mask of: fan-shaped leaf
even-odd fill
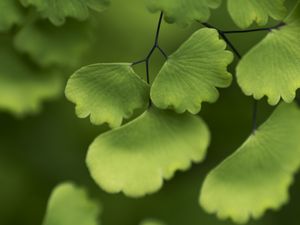
[[[89,10],[91,9],[99,12],[104,10],[107,6],[109,4],[109,0],[20,0],[24,6],[32,5],[36,7],[38,11],[42,13],[42,15],[50,20],[53,24],[58,25],[62,25],[65,21],[66,17],[70,17],[75,18],[81,20],[86,20],[89,15]]]
[[[295,104],[287,104],[283,103],[275,110],[270,118],[232,155],[222,162],[218,167],[211,171],[205,180],[202,189],[200,199],[201,204],[208,212],[217,214],[222,219],[230,217],[237,223],[246,223],[250,217],[257,218],[261,217],[266,209],[277,209],[288,200],[288,194],[287,190],[293,180],[293,175],[300,165],[300,144],[299,140],[300,136],[300,111]]]
[[[192,162],[200,162],[204,158],[209,141],[209,131],[204,122],[198,117],[188,114],[177,114],[172,111],[162,111],[155,108],[151,108],[142,115],[124,126],[101,135],[93,142],[89,149],[87,157],[87,163],[92,176],[97,183],[107,192],[116,193],[122,191],[127,195],[133,197],[139,197],[156,191],[161,188],[164,179],[170,179],[176,170],[187,170]]]
[[[286,9],[284,5],[285,0],[253,0],[249,1],[241,0],[228,0],[228,9],[231,16],[234,21],[238,26],[242,28],[246,28],[250,26],[254,21],[259,25],[264,25],[268,22],[269,16],[276,20],[282,20],[286,14]]]
[[[75,66],[78,64],[84,52],[88,49],[90,37],[88,33],[88,23],[77,23],[73,21],[69,21],[64,26],[56,27],[51,24],[47,21],[36,21],[35,23],[25,26],[19,31],[15,37],[15,45],[18,50],[27,53],[38,63],[43,66],[49,66],[58,65],[70,67]]]
[[[237,79],[240,86],[246,95],[253,95],[255,99],[261,99],[265,94],[268,98],[269,104],[274,105],[278,103],[281,97],[286,102],[290,102],[294,100],[296,91],[300,86],[300,8],[300,4],[291,15],[285,21],[287,25],[271,32],[267,35],[268,36],[246,54],[244,58],[240,62],[237,68]]]
[[[23,16],[20,5],[19,4],[17,1],[18,0],[1,0],[0,3],[0,7],[1,11],[0,16],[0,31],[4,31],[10,29],[12,25],[16,24],[20,24],[22,22]]]
[[[71,183],[64,183],[57,186],[52,193],[50,198],[48,204],[46,215],[44,219],[43,225],[99,225],[98,221],[98,217],[100,212],[99,204],[89,198],[85,190],[76,186]]]
[[[210,9],[214,9],[219,7],[221,0],[147,0],[147,4],[149,9],[154,12],[159,11],[164,11],[166,21],[171,23],[175,22],[180,25],[185,26],[191,24],[194,20],[205,21],[209,19],[210,13]]]
[[[10,41],[3,38],[0,41],[1,48],[0,55],[0,108],[4,110],[9,111],[19,116],[30,113],[37,113],[40,109],[40,105],[43,100],[56,97],[62,89],[62,81],[58,76],[54,76],[46,72],[36,68],[29,64],[20,56],[15,52]]]
[[[76,112],[79,118],[84,118],[90,115],[91,122],[97,125],[108,123],[112,128],[120,126],[122,123],[123,118],[129,119],[135,110],[140,109],[146,109],[148,105],[149,95],[149,86],[141,79],[135,73],[129,63],[124,63],[122,64],[96,64],[84,67],[76,72],[71,77],[68,82],[66,89],[66,95],[68,99],[76,104]]]
[[[168,108],[174,108],[177,112],[181,113],[187,110],[192,113],[198,113],[201,107],[201,103],[205,101],[210,102],[215,102],[219,95],[218,91],[215,87],[226,87],[230,85],[232,78],[231,74],[227,72],[226,68],[233,58],[233,56],[231,52],[225,50],[226,46],[225,42],[219,39],[218,32],[213,29],[204,28],[193,34],[191,38],[184,43],[175,53],[170,56],[156,78],[151,89],[151,98],[156,106],[163,109]]]

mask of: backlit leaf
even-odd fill
[[[64,183],[57,186],[53,191],[49,200],[46,215],[43,222],[43,225],[100,225],[98,221],[98,217],[100,213],[100,208],[98,203],[94,201],[89,198],[86,192],[83,188],[78,187],[71,183]]]
[[[180,25],[185,26],[191,24],[194,20],[205,21],[209,19],[210,13],[210,9],[218,8],[221,3],[221,0],[146,0],[149,9],[154,12],[159,11],[163,11],[165,14],[165,19],[171,23],[175,22]]]
[[[109,4],[109,0],[20,0],[24,6],[32,5],[36,7],[39,12],[45,17],[49,19],[53,24],[58,25],[62,25],[67,17],[75,18],[80,20],[84,20],[88,18],[90,9],[100,12],[104,10],[107,6]]]
[[[269,119],[253,134],[249,138],[238,150],[226,159],[217,167],[209,173],[204,182],[200,197],[200,202],[204,209],[210,213],[216,213],[219,218],[224,219],[229,217],[238,223],[246,223],[252,217],[257,219],[262,216],[267,209],[277,209],[288,201],[288,188],[293,181],[293,176],[300,166],[300,111],[296,104],[290,104],[282,103],[273,113]]]
[[[76,112],[79,118],[84,118],[90,116],[91,122],[97,125],[108,123],[112,128],[120,126],[124,118],[127,119],[131,117],[135,110],[147,108],[149,99],[149,86],[140,78],[135,73],[129,63],[122,63],[118,64],[96,64],[84,67],[73,74],[67,84],[66,91],[66,95],[69,100],[76,104]]]
[[[189,168],[192,162],[199,162],[203,160],[209,143],[210,136],[208,128],[200,118],[187,113],[185,114],[178,114],[172,111],[163,111],[155,108],[151,108],[136,119],[119,128],[100,135],[90,146],[87,157],[87,164],[91,174],[95,181],[106,191],[112,193],[124,192],[127,196],[138,197],[157,191],[162,187],[164,179],[171,179],[176,170],[185,170]]]
[[[192,113],[197,113],[200,111],[202,102],[214,102],[218,99],[219,95],[217,88],[218,87],[224,88],[230,85],[232,78],[231,74],[227,72],[227,66],[232,61],[233,57],[232,53],[225,50],[226,46],[225,42],[219,38],[218,32],[213,29],[204,28],[193,34],[191,38],[184,43],[179,49],[168,58],[155,80],[151,89],[151,98],[156,106],[163,109],[168,108],[172,108],[181,113],[187,110]]]
[[[270,17],[276,20],[282,20],[286,14],[287,11],[284,5],[285,0],[252,0],[248,1],[242,0],[228,0],[228,9],[231,16],[234,21],[238,26],[242,28],[246,28],[250,26],[254,21],[259,25],[263,25],[267,24],[269,17]]]
[[[240,86],[246,95],[253,95],[255,99],[260,99],[267,95],[269,104],[274,105],[278,103],[281,97],[286,102],[290,103],[294,100],[296,91],[300,86],[300,9],[300,5],[298,5],[291,15],[285,21],[287,25],[281,27],[277,30],[273,30],[258,44],[246,54],[237,67],[237,79]]]

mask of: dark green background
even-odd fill
[[[90,177],[85,162],[85,157],[88,146],[98,134],[102,132],[107,128],[92,126],[87,119],[83,120],[76,118],[73,105],[66,100],[62,93],[61,97],[55,101],[45,103],[42,111],[39,115],[18,119],[7,113],[0,112],[0,225],[30,225],[41,224],[47,203],[47,199],[53,187],[63,181],[73,181],[80,185],[86,186],[93,197],[98,198],[103,206],[103,213],[101,219],[104,225],[136,225],[145,218],[152,217],[160,219],[170,225],[219,225],[232,223],[218,221],[214,216],[208,215],[198,206],[198,198],[201,185],[206,174],[223,159],[236,149],[247,137],[251,131],[252,104],[253,100],[243,94],[234,82],[230,88],[221,90],[221,96],[216,104],[204,104],[201,114],[210,127],[212,134],[212,142],[208,152],[207,160],[199,165],[194,165],[188,172],[178,172],[174,178],[166,183],[160,192],[141,199],[134,199],[126,198],[122,194],[112,195],[102,192]],[[143,1],[137,0],[113,0],[112,5],[106,12],[92,16],[97,22],[97,32],[93,33],[97,40],[83,60],[82,65],[98,62],[131,62],[144,58],[152,45],[157,23],[158,14],[150,14],[145,8]],[[279,225],[299,225],[300,197],[300,175],[298,175],[292,188],[290,202],[278,212],[268,212],[261,220],[250,224]],[[194,24],[191,28],[185,29],[164,23],[161,32],[160,43],[167,53],[171,53],[201,25]],[[233,34],[228,36],[243,54],[263,37],[267,33],[262,32],[253,34]],[[220,28],[225,29],[237,29],[231,21],[224,5],[213,13],[210,22]],[[152,80],[163,62],[163,57],[155,53],[151,66],[151,74]],[[259,104],[259,121],[263,122],[272,110],[263,100]],[[144,67],[138,66],[137,71],[144,76]],[[234,73],[235,62],[229,69]],[[292,5],[296,1],[290,0],[288,5]],[[73,70],[65,75],[67,79]]]

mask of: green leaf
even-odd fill
[[[49,200],[46,215],[43,222],[43,225],[99,225],[98,221],[98,217],[100,213],[101,209],[98,203],[94,201],[89,198],[86,192],[83,188],[78,187],[71,183],[64,183],[57,186],[53,191]]]
[[[42,101],[56,97],[59,95],[62,89],[62,80],[57,76],[51,74],[51,73],[41,70],[26,62],[26,60],[16,53],[11,44],[10,41],[5,38],[0,38],[0,44],[1,48],[0,55],[0,109],[11,112],[18,116],[23,116],[26,114],[30,114],[39,112]]]
[[[149,87],[133,70],[130,63],[122,63],[118,64],[96,64],[84,67],[73,74],[69,80],[65,92],[68,99],[72,102],[76,104],[76,112],[79,118],[84,118],[90,115],[91,123],[98,125],[108,123],[110,127],[114,128],[120,126],[124,118],[127,119],[131,117],[136,109],[147,109],[149,98]]]
[[[152,219],[148,219],[139,224],[142,225],[166,225],[160,221]]]
[[[221,3],[221,0],[147,0],[147,5],[150,11],[154,12],[159,11],[163,11],[165,14],[165,18],[167,22],[171,23],[175,22],[182,26],[186,26],[189,25],[196,20],[203,21],[207,21],[210,16],[210,9],[215,9],[219,7]]]
[[[156,106],[163,109],[168,108],[174,108],[177,112],[181,113],[187,110],[192,113],[196,114],[200,111],[202,102],[214,102],[219,98],[219,93],[216,87],[227,87],[230,85],[232,78],[231,74],[227,72],[226,68],[233,59],[233,56],[231,52],[225,50],[226,46],[225,42],[219,38],[218,32],[213,29],[204,28],[197,31],[174,53],[169,57],[156,78],[151,89],[151,98]]]
[[[228,10],[234,22],[241,28],[246,28],[250,26],[254,21],[259,25],[263,25],[267,24],[269,17],[270,17],[276,20],[282,20],[286,15],[287,10],[284,5],[285,0],[253,0],[249,1],[241,0],[228,0]]]
[[[1,0],[0,3],[0,7],[1,11],[0,16],[0,31],[5,31],[10,29],[13,25],[22,23],[23,15],[20,4],[16,1],[18,0]]]
[[[287,25],[281,27],[277,30],[273,30],[258,44],[246,54],[237,67],[237,79],[238,83],[246,95],[253,95],[255,99],[260,99],[267,95],[269,104],[274,105],[278,103],[281,97],[286,102],[290,103],[294,100],[296,91],[300,86],[300,9],[300,5],[298,5],[292,14],[285,21]]]
[[[109,4],[110,0],[20,0],[24,6],[32,5],[36,7],[39,12],[45,17],[49,19],[52,23],[56,25],[60,25],[64,24],[67,17],[75,18],[80,20],[84,20],[88,18],[90,9],[100,12],[104,10]]]
[[[73,67],[79,64],[82,56],[89,47],[91,38],[88,32],[88,23],[78,23],[74,21],[69,21],[64,26],[56,27],[51,24],[47,21],[37,21],[33,23],[25,26],[16,34],[14,42],[16,48],[20,51],[29,54],[33,60],[41,65],[41,66],[46,67],[58,65],[65,67]]]
[[[295,104],[290,104],[282,103],[273,113],[269,119],[253,134],[249,138],[238,150],[226,159],[217,167],[209,173],[204,182],[200,197],[200,202],[204,209],[210,213],[216,213],[220,219],[224,219],[229,217],[238,223],[246,223],[252,217],[257,219],[262,216],[267,209],[278,209],[280,206],[288,201],[288,188],[293,181],[293,175],[298,169],[300,165],[300,144],[299,140],[300,130],[300,111]]]
[[[185,114],[178,114],[172,111],[164,111],[154,108],[150,108],[146,112],[136,119],[119,128],[100,135],[90,146],[87,157],[87,164],[91,174],[95,181],[106,191],[112,193],[124,192],[126,196],[135,197],[140,197],[146,194],[152,193],[158,190],[162,187],[164,179],[171,179],[176,170],[187,170],[190,166],[192,162],[199,162],[204,159],[209,142],[210,136],[208,128],[200,118],[187,113]]]

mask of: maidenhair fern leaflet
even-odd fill
[[[277,208],[286,202],[288,189],[293,175],[300,165],[300,146],[297,142],[297,136],[300,131],[296,123],[300,122],[300,110],[292,104],[281,103],[268,120],[258,128],[257,121],[258,100],[264,95],[269,96],[269,103],[273,105],[279,102],[280,96],[288,103],[295,99],[295,90],[300,87],[293,79],[281,79],[280,84],[269,75],[271,69],[283,70],[278,60],[285,55],[299,59],[299,54],[292,48],[299,48],[299,29],[299,8],[298,4],[288,17],[273,27],[223,31],[206,22],[208,8],[218,6],[219,0],[209,7],[202,1],[197,3],[191,0],[192,10],[199,10],[195,17],[186,16],[185,10],[191,10],[180,4],[180,0],[171,3],[167,0],[160,2],[152,0],[149,7],[155,11],[161,10],[154,43],[146,57],[129,65],[133,66],[145,62],[147,83],[150,88],[148,109],[137,118],[124,125],[118,119],[120,127],[100,135],[91,145],[87,157],[87,164],[94,179],[106,192],[116,193],[121,191],[132,197],[139,197],[156,191],[161,188],[164,179],[170,179],[176,170],[186,170],[192,162],[199,162],[203,160],[209,143],[210,137],[208,129],[199,116],[195,116],[201,109],[202,102],[215,102],[219,96],[218,88],[224,88],[230,86],[232,78],[226,69],[233,59],[232,53],[226,50],[226,43],[239,59],[237,70],[237,81],[245,94],[254,96],[252,124],[252,134],[244,144],[208,175],[204,182],[200,197],[200,203],[207,212],[216,213],[221,218],[232,218],[235,222],[246,223],[250,217],[259,218],[269,208]],[[167,55],[159,43],[159,36],[165,11],[166,20],[184,25],[190,24],[192,20],[197,20],[205,27],[198,30],[171,55]],[[97,80],[98,86],[85,87],[80,82],[91,78],[91,74],[87,75],[85,67],[74,74],[69,81],[66,91],[67,97],[77,104],[78,115],[85,117],[91,114],[92,123],[95,117],[85,104],[91,98],[91,88],[99,88],[103,80]],[[243,57],[226,35],[268,31],[266,38]],[[154,81],[150,84],[150,58],[157,48],[166,60]],[[100,77],[111,81],[112,77],[125,76],[115,69],[113,74],[102,69],[103,64],[91,67],[96,80]],[[122,96],[114,96],[114,101],[105,103],[104,99],[92,97],[97,103],[90,104],[94,107],[99,104],[98,115],[106,104],[110,104],[110,116],[122,106],[115,101]],[[261,3],[266,9],[267,14],[261,14],[261,20],[256,20],[260,24],[264,24],[269,14],[277,18],[282,18],[281,2],[278,6],[270,7]],[[268,49],[272,42],[277,42],[283,55],[270,54]],[[296,76],[299,80],[300,69],[295,60],[288,77]],[[228,1],[229,10],[235,21],[240,16],[234,7],[232,1]],[[278,42],[283,38],[290,34],[290,46]],[[118,92],[124,88],[125,83],[118,82],[114,92]],[[277,178],[281,183],[277,189],[269,190]],[[101,92],[106,96],[110,96],[109,91],[105,89],[97,89],[99,96]],[[251,24],[250,19],[245,22],[236,22],[243,28]],[[261,204],[255,204],[255,195],[263,199]],[[280,138],[275,146],[272,142],[272,136]],[[289,146],[289,152],[282,153],[284,146]],[[124,113],[122,117],[128,119],[132,113]],[[146,104],[145,99],[143,104],[135,104],[137,109]],[[266,159],[268,155],[270,162],[261,165]],[[128,101],[123,107],[130,109]],[[126,162],[126,168],[124,171],[122,162]],[[288,130],[294,135],[285,135]],[[263,176],[270,176],[262,182]],[[100,121],[110,123],[108,119]],[[249,7],[257,7],[249,3]],[[82,104],[78,101],[82,97]],[[245,182],[247,188],[242,187]],[[268,67],[268,62],[273,65]],[[234,199],[235,204],[229,199]],[[176,7],[170,7],[172,3]],[[264,67],[258,64],[262,62]],[[260,173],[262,177],[255,174]]]
[[[87,118],[91,124],[101,127],[97,132],[97,136],[90,144],[87,151],[85,165],[96,186],[108,193],[124,195],[129,198],[139,198],[156,193],[164,187],[165,182],[174,178],[176,172],[189,170],[193,165],[203,163],[194,170],[197,174],[205,174],[198,199],[199,209],[214,215],[221,220],[229,219],[235,223],[244,224],[264,216],[267,210],[277,210],[289,202],[289,190],[300,167],[300,99],[296,92],[300,87],[300,0],[226,0],[145,0],[143,7],[148,9],[155,19],[154,42],[151,35],[151,47],[140,60],[133,61],[134,55],[127,62],[106,62],[103,58],[109,58],[108,54],[102,53],[100,47],[93,49],[96,45],[106,45],[101,41],[117,35],[113,34],[106,35],[107,31],[116,31],[119,35],[128,24],[111,28],[106,23],[107,15],[98,15],[110,6],[110,0],[2,0],[0,6],[0,39],[0,109],[21,117],[39,112],[43,101],[60,97],[64,84],[64,74],[73,73],[66,82],[65,97],[75,105],[75,113],[80,118]],[[213,145],[234,149],[237,145],[214,145],[216,124],[207,118],[205,112],[218,101],[230,109],[230,115],[235,109],[222,97],[234,83],[239,88],[241,99],[251,99],[251,118],[244,120],[249,124],[248,137],[244,142],[232,135],[240,145],[236,150],[211,162],[208,157],[217,158],[214,154],[208,155]],[[102,206],[95,196],[91,197],[85,189],[68,181],[56,186],[50,196],[43,225],[100,225],[99,217],[102,212]],[[163,41],[165,29],[178,25],[188,36],[172,53]],[[260,34],[262,38],[245,52],[231,37],[239,38],[250,33]],[[222,17],[227,15],[238,28],[226,29],[218,22],[210,20],[216,9],[220,9]],[[163,57],[162,65],[156,75],[152,71],[152,60],[156,51]],[[264,122],[260,124],[263,106],[273,107]],[[159,220],[149,218],[143,221],[140,225],[163,225]],[[137,65],[145,65],[145,78],[139,72]],[[215,115],[222,117],[222,107]],[[228,141],[222,135],[218,142]],[[114,16],[114,21],[121,20],[118,16]],[[137,224],[141,219],[131,222]],[[129,7],[129,3],[121,3]],[[221,130],[222,134],[229,130]],[[118,10],[114,15],[120,15]],[[143,46],[147,44],[143,39]]]

